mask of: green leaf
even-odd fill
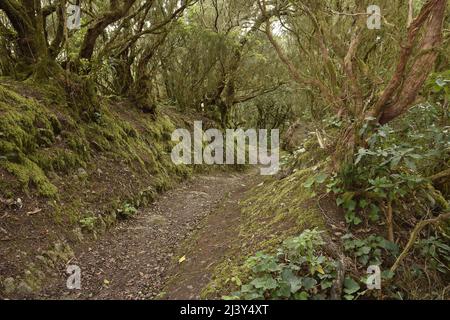
[[[415,162],[407,158],[405,158],[405,162],[408,168],[414,171],[416,171],[417,170],[417,166],[416,166]]]
[[[321,282],[321,286],[322,290],[325,290],[331,288],[333,285],[333,281],[327,280],[325,282],[325,280]]]
[[[361,218],[360,218],[356,216],[355,216],[353,220],[354,225],[356,225],[356,226],[362,223],[362,222]]]
[[[393,255],[397,255],[399,252],[399,246],[395,243],[384,239],[380,242],[380,246],[385,249],[392,253]]]
[[[379,220],[380,216],[380,210],[376,205],[372,204],[370,206],[369,219],[373,222],[375,222]]]
[[[313,288],[317,285],[317,281],[314,279],[310,277],[305,277],[302,282],[303,286],[306,290],[309,290]]]
[[[235,300],[239,300],[240,298],[237,296],[222,296],[222,300],[229,301]]]
[[[354,211],[356,208],[356,203],[357,205],[356,201],[352,200],[349,200],[344,202],[344,208],[350,211]]]
[[[250,293],[246,295],[245,296],[245,300],[260,300],[264,299],[264,294],[262,293],[253,292],[251,293]]]
[[[347,295],[351,295],[359,291],[360,290],[360,286],[356,281],[349,277],[347,277],[344,282],[344,291]]]
[[[274,279],[269,275],[265,275],[265,276],[258,278],[254,279],[250,284],[254,286],[254,287],[258,289],[269,290],[277,288],[277,283],[275,279]]]
[[[359,262],[363,265],[367,265],[369,261],[369,256],[367,255],[362,255],[364,256],[360,256],[358,259]]]
[[[367,246],[363,246],[365,247],[361,247],[357,252],[357,255],[366,255],[370,253],[371,249],[371,248]]]
[[[382,278],[385,279],[389,279],[389,280],[394,278],[395,274],[396,273],[389,271],[391,270],[385,270],[387,271],[383,271],[382,274]]]
[[[282,278],[285,282],[289,284],[291,293],[295,293],[297,292],[301,289],[302,285],[302,278],[297,276],[289,269],[285,269],[282,273]]]
[[[362,199],[359,203],[360,208],[365,209],[368,205],[368,201],[366,199]]]
[[[303,301],[308,300],[309,296],[309,294],[307,292],[303,291],[302,292],[295,294],[294,297],[296,300],[301,300]]]
[[[282,281],[279,285],[279,287],[274,293],[275,296],[281,298],[289,298],[291,295],[291,287],[289,284],[289,283]]]
[[[313,177],[311,177],[302,185],[306,188],[310,188],[314,185],[315,181],[315,178]]]
[[[328,177],[328,174],[322,173],[320,173],[315,179],[316,183],[321,184],[325,182]]]
[[[254,286],[252,285],[246,284],[248,285],[243,285],[241,288],[241,292],[244,293],[249,293],[253,291],[254,290]]]
[[[398,156],[394,157],[391,161],[391,169],[394,169],[397,165],[398,167],[398,165],[402,159],[402,157],[401,156]]]

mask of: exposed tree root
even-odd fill
[[[447,212],[435,218],[422,221],[416,225],[410,236],[409,242],[407,244],[405,248],[394,264],[391,268],[391,272],[395,272],[398,268],[401,263],[407,256],[409,252],[413,247],[421,231],[427,226],[431,224],[435,225],[440,223],[446,220],[450,219],[450,212]]]
[[[387,205],[387,222],[388,236],[388,240],[391,242],[395,242],[394,232],[393,221],[393,212],[392,203],[390,200]]]
[[[336,279],[331,289],[331,291],[330,296],[331,300],[341,300],[342,294],[342,290],[344,285],[345,275],[345,262],[344,255],[343,257],[342,254],[337,262],[337,268],[336,273],[337,271]]]
[[[432,181],[436,181],[450,176],[450,169],[448,169],[446,170],[441,172],[437,174],[430,177],[428,178]]]
[[[341,300],[344,283],[345,278],[346,270],[345,254],[342,252],[342,248],[339,247],[329,238],[325,240],[327,244],[324,248],[327,254],[331,256],[335,259],[337,263],[336,270],[336,278],[331,289],[330,296],[330,300]]]

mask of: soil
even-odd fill
[[[61,269],[59,276],[52,280],[38,298],[45,299],[161,299],[199,299],[201,291],[208,282],[214,267],[226,253],[236,238],[236,230],[240,218],[239,203],[245,192],[258,183],[261,178],[253,172],[241,173],[225,173],[221,172],[206,176],[198,176],[161,196],[156,202],[140,212],[134,219],[120,224],[97,241],[81,245],[75,249],[75,258],[68,263],[79,266],[81,270],[81,290],[68,290],[66,285],[68,275]]]

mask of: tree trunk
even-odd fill
[[[45,79],[59,71],[55,58],[64,39],[57,37],[54,42],[53,50],[50,50],[46,37],[45,22],[46,17],[57,10],[58,5],[49,6],[42,8],[41,1],[29,0],[16,1],[8,0],[2,0],[0,3],[0,10],[3,10],[17,34],[15,43],[16,47],[15,53],[17,57],[18,64],[15,68],[19,75],[32,76],[38,79]],[[64,0],[58,4],[60,10],[63,8]],[[60,16],[59,23],[61,23],[61,10],[58,15]]]
[[[43,17],[40,3],[32,0],[23,0],[21,5],[15,2],[8,0],[2,0],[0,3],[0,7],[5,13],[17,33],[17,53],[20,59],[26,64],[32,65],[48,58],[48,54],[47,45],[43,28]]]
[[[91,60],[95,47],[98,38],[109,25],[114,23],[118,21],[126,15],[136,0],[124,0],[120,7],[117,0],[110,0],[110,11],[104,15],[93,24],[88,30],[84,38],[79,55],[79,58],[82,59]]]
[[[438,54],[438,48],[441,46],[443,38],[443,25],[447,0],[430,0],[424,7],[421,13],[412,23],[409,29],[407,42],[403,45],[402,50],[395,74],[374,109],[373,114],[379,121],[382,125],[388,123],[406,112],[414,103],[429,74],[433,71]],[[408,63],[411,59],[413,55],[413,45],[422,26],[427,23],[421,43],[418,49],[418,57],[413,61],[409,72],[406,71]]]

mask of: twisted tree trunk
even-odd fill
[[[119,0],[110,0],[110,11],[104,14],[101,18],[97,19],[95,23],[89,28],[84,38],[83,43],[80,50],[79,57],[81,59],[91,60],[95,47],[98,38],[108,26],[120,20],[125,16],[136,1],[137,0],[122,0],[119,6]]]
[[[375,106],[373,110],[372,115],[379,119],[379,124],[385,124],[393,120],[403,114],[412,106],[416,99],[428,76],[433,70],[438,54],[438,48],[442,45],[443,35],[443,24],[445,15],[447,0],[429,0],[424,6],[418,17],[413,21],[408,29],[408,36],[406,42],[403,46],[395,73],[380,99]],[[419,36],[421,29],[425,26],[424,34],[420,45],[417,49],[418,54],[416,59],[412,62],[414,44]],[[407,72],[408,64],[412,65]]]
[[[43,11],[39,2],[31,0],[22,0],[21,2],[10,0],[2,0],[0,3],[0,9],[4,11],[10,22],[17,34],[17,53],[20,59],[21,59],[28,64],[34,64],[43,59],[48,58],[48,50],[43,27]]]

